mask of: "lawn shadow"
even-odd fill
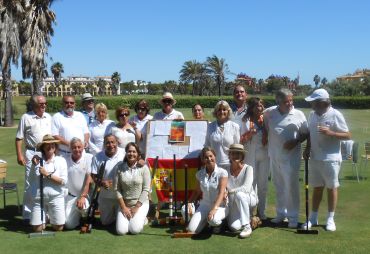
[[[15,232],[23,234],[28,234],[32,232],[32,227],[29,225],[24,225],[22,218],[18,211],[18,207],[15,205],[9,205],[4,208],[0,210],[0,228],[3,228],[4,231],[8,231]]]

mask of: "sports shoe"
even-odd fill
[[[247,224],[247,226],[246,224],[241,232],[240,231],[239,237],[241,238],[245,238],[249,237],[252,233],[252,230],[249,224]]]
[[[336,226],[333,218],[328,218],[327,221],[326,226],[326,230],[329,231],[336,231]]]
[[[318,220],[314,221],[313,221],[310,219],[309,218],[308,225],[308,230],[311,229],[312,226],[314,226],[318,225]],[[305,230],[307,230],[307,224],[305,221],[305,223],[301,225],[301,228]]]

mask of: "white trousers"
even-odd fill
[[[102,225],[109,225],[113,223],[116,220],[117,210],[119,206],[118,204],[118,200],[114,198],[101,198],[101,196],[99,196],[98,201],[99,204],[100,218]]]
[[[250,224],[250,209],[256,206],[258,202],[257,198],[255,193],[249,194],[251,193],[238,192],[230,195],[229,194],[228,212],[227,219],[229,227],[232,231],[236,231],[241,229],[245,225]]]
[[[286,217],[292,222],[298,222],[299,208],[300,199],[299,184],[299,176],[300,160],[294,159],[282,161],[278,159],[269,158],[271,159],[271,168],[273,176],[273,181],[276,191],[276,211],[277,217],[282,218]]]
[[[30,177],[30,172],[32,165],[32,158],[36,155],[41,156],[41,154],[42,153],[27,149],[25,151],[25,161],[26,159],[25,172],[24,190],[23,197],[23,206],[22,215],[23,219],[31,219],[31,211],[33,203],[32,190],[29,177]]]
[[[84,208],[80,210],[77,206],[76,204],[79,197],[75,197],[68,195],[65,198],[65,206],[66,210],[65,211],[66,217],[65,228],[68,229],[73,229],[80,225],[80,220],[83,215],[86,215],[87,211],[89,207],[89,202],[87,198],[85,198],[85,201]]]
[[[258,207],[257,205],[259,215],[265,215],[265,211],[267,203],[267,199],[266,199],[268,188],[268,178],[269,174],[270,162],[268,157],[264,158],[266,159],[261,160],[257,160],[256,159],[253,174],[254,172],[254,179],[253,186],[256,191],[257,191],[258,199]]]
[[[208,221],[208,214],[212,208],[213,204],[207,204],[201,201],[200,205],[191,219],[188,226],[188,230],[191,232],[200,233],[203,229],[206,226],[207,222],[212,226],[217,226],[221,225],[222,221],[226,216],[226,208],[224,207],[218,207],[217,211],[212,219]]]
[[[64,225],[65,223],[65,210],[64,195],[63,193],[57,196],[53,196],[49,197],[48,195],[45,195],[43,200],[44,204],[44,208],[43,221],[41,221],[41,211],[40,198],[35,198],[33,204],[32,208],[30,224],[35,226],[38,225],[44,224],[46,220],[46,216],[45,213],[47,213],[49,217],[50,221],[50,224],[55,225]]]
[[[143,230],[146,216],[147,216],[149,209],[149,201],[145,201],[135,214],[133,218],[129,219],[124,216],[120,208],[118,208],[116,224],[116,230],[118,235],[124,235],[128,233],[129,232],[132,234],[138,234]]]

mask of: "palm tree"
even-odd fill
[[[41,81],[46,75],[46,69],[47,65],[45,59],[50,43],[51,37],[54,33],[53,24],[55,23],[56,19],[55,13],[49,9],[54,0],[29,0],[25,1],[24,0],[25,14],[23,22],[21,41],[22,49],[22,73],[24,79],[32,77],[33,81],[33,94],[41,94]]]
[[[206,64],[209,72],[213,77],[215,80],[218,87],[218,95],[221,96],[221,87],[223,86],[226,79],[225,74],[229,73],[229,68],[227,63],[226,65],[225,59],[221,58],[219,58],[215,55],[211,56],[213,57],[207,57]]]
[[[193,61],[186,61],[183,65],[181,70],[180,71],[180,81],[183,82],[188,83],[192,83],[192,94],[194,97],[195,93],[196,87],[199,82],[203,77],[203,76],[207,75],[205,65],[195,60],[191,60]]]
[[[319,84],[321,79],[319,75],[316,74],[313,79],[313,80],[315,84],[315,89],[317,89],[318,85]]]
[[[120,93],[120,85],[121,77],[120,73],[116,72],[114,72],[111,77],[112,82],[113,82],[112,86],[112,90],[114,95],[119,95]]]
[[[321,81],[322,86],[325,86],[326,85],[328,81],[326,77],[324,77]]]
[[[64,69],[63,64],[59,63],[61,62],[57,62],[53,64],[50,69],[54,77],[55,82],[56,86],[58,86],[61,79],[61,73],[64,73]]]
[[[20,26],[22,19],[23,11],[24,11],[20,0],[15,0],[11,1],[7,0],[0,0],[0,66],[2,70],[2,76],[3,78],[2,82],[4,93],[3,97],[5,101],[5,119],[4,126],[13,126],[12,92],[11,73],[11,63],[17,65],[20,52],[20,41],[19,37],[20,33]]]

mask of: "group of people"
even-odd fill
[[[248,99],[244,86],[238,85],[234,87],[234,102],[230,104],[223,100],[218,102],[213,111],[214,121],[209,123],[204,147],[200,154],[202,168],[196,174],[197,187],[190,199],[190,203],[200,200],[188,226],[189,232],[200,233],[208,223],[216,232],[225,218],[231,231],[239,231],[242,238],[250,236],[252,232],[250,221],[253,214],[253,208],[257,208],[257,215],[263,220],[267,219],[266,212],[268,179],[270,171],[276,191],[276,216],[271,221],[276,224],[288,220],[288,228],[297,228],[299,219],[299,170],[302,153],[300,144],[307,140],[307,145],[302,157],[310,160],[310,185],[314,188],[309,222],[302,225],[305,229],[318,224],[318,210],[325,187],[328,193],[328,215],[326,225],[327,231],[335,231],[334,213],[337,201],[338,176],[341,162],[340,149],[340,140],[350,138],[350,133],[342,114],[331,107],[329,95],[325,89],[318,89],[305,99],[311,103],[313,109],[307,121],[305,115],[293,107],[293,93],[287,89],[281,89],[276,94],[276,106],[265,109],[263,100],[256,97]],[[75,97],[68,95],[63,97],[63,109],[52,117],[46,111],[47,102],[44,96],[32,96],[32,110],[21,117],[16,137],[16,147],[18,163],[26,167],[23,219],[30,222],[35,231],[42,231],[46,221],[41,221],[40,194],[37,178],[44,176],[44,194],[46,215],[55,230],[72,229],[79,225],[81,217],[89,206],[89,187],[98,177],[100,170],[104,169],[99,200],[100,221],[105,226],[116,222],[117,234],[136,233],[142,232],[149,207],[149,195],[151,187],[150,171],[145,163],[147,122],[151,120],[184,120],[183,114],[173,108],[176,102],[171,93],[165,92],[161,99],[162,110],[151,116],[149,104],[141,99],[135,106],[136,115],[131,117],[129,107],[118,107],[115,112],[117,123],[109,120],[107,107],[102,103],[95,104],[94,98],[89,94],[82,95],[83,111],[75,111]],[[204,120],[204,109],[199,103],[192,107],[193,119]],[[24,142],[24,154],[21,146]]]

